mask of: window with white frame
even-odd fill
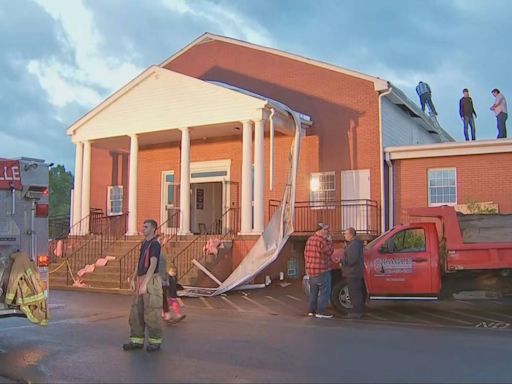
[[[328,205],[327,202],[331,202],[336,200],[336,191],[335,172],[324,172],[322,173],[312,173],[310,177],[310,199],[314,206],[318,206],[319,207]]]
[[[112,216],[117,215],[121,215],[123,212],[123,186],[109,186],[107,192],[107,215]]]
[[[457,202],[457,191],[456,168],[441,168],[439,169],[428,169],[428,202],[429,206],[450,205],[455,205]]]

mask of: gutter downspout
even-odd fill
[[[385,185],[384,174],[384,156],[383,141],[382,118],[382,97],[387,95],[391,93],[393,89],[388,82],[388,89],[381,93],[379,93],[378,101],[379,115],[379,140],[380,156],[379,154],[380,162],[380,173],[381,211],[381,233],[386,229],[386,220],[385,209],[382,209],[385,203],[385,190],[384,183]]]
[[[389,228],[392,228],[394,225],[394,173],[393,162],[391,161],[390,154],[386,152],[385,156],[385,160],[388,166],[388,192],[389,214]]]
[[[269,154],[270,158],[269,161],[270,165],[269,172],[269,190],[273,192],[274,180],[274,140],[275,130],[273,117],[275,113],[275,109],[271,107],[271,112],[269,117],[270,127],[270,147]]]

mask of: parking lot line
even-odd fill
[[[222,296],[220,296],[222,300],[226,302],[228,304],[235,309],[240,312],[248,312],[237,305],[235,304],[226,297]]]
[[[489,318],[482,316],[478,316],[455,310],[450,310],[450,312],[458,314],[462,316],[465,316],[477,319],[477,320],[484,321],[499,322],[497,323],[502,322],[504,321]]]
[[[396,316],[400,317],[404,317],[407,319],[409,319],[416,322],[419,321],[423,323],[430,324],[438,324],[436,323],[420,317],[416,317],[409,314],[397,312],[392,310],[386,309],[386,313],[387,312],[394,314]]]
[[[268,313],[277,313],[277,312],[272,310],[268,307],[246,296],[243,296],[242,298]]]
[[[200,299],[203,303],[208,309],[214,309],[214,307],[208,302],[206,298],[202,297],[199,297]]]
[[[471,322],[455,318],[448,317],[433,313],[425,311],[421,311],[426,315],[442,319],[446,321],[456,322],[467,325],[475,325]]]
[[[380,321],[387,321],[387,319],[385,318],[370,312],[366,312],[366,315],[369,317],[376,319]]]
[[[294,312],[296,312],[300,313],[298,308],[296,308],[282,301],[271,296],[265,296],[266,298],[279,304],[285,307],[286,307]]]
[[[287,295],[287,297],[291,298],[293,300],[300,302],[304,301],[296,297],[291,295]]]

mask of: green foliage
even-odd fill
[[[469,209],[470,214],[494,214],[498,213],[496,208],[492,207],[486,207],[481,204],[473,201],[467,204],[468,211]]]
[[[71,191],[73,187],[74,179],[71,172],[67,171],[63,165],[58,165],[50,168],[49,179],[49,216],[52,217],[69,215],[70,209]]]

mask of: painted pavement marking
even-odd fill
[[[199,298],[204,305],[209,309],[214,309],[214,307],[208,302],[206,298],[202,297],[199,297]]]
[[[231,301],[226,297],[222,296],[220,296],[222,300],[226,302],[228,304],[235,309],[240,312],[248,312],[237,305]]]
[[[242,298],[258,307],[263,310],[269,313],[275,314],[279,314],[275,311],[274,311],[270,308],[250,298],[246,296],[242,296]]]

